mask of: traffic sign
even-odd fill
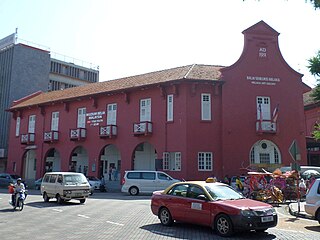
[[[297,143],[296,140],[293,140],[293,141],[290,147],[289,148],[289,152],[291,156],[294,161],[301,160],[301,157],[299,148]]]

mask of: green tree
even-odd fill
[[[320,51],[318,51],[317,55],[313,57],[308,60],[309,65],[308,66],[309,70],[312,75],[320,77]],[[320,79],[317,80],[318,83],[314,89],[311,95],[315,101],[320,101]],[[313,131],[313,135],[316,140],[320,140],[320,124],[318,124],[315,126],[315,130]]]

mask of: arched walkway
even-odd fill
[[[120,173],[121,169],[121,156],[119,151],[117,147],[116,146],[111,144],[103,148],[100,158],[100,160],[99,177],[103,175],[105,180],[108,181],[117,181],[121,179]]]
[[[24,168],[23,169],[22,176],[25,180],[25,181],[29,183],[34,181],[36,176],[36,167],[37,163],[36,158],[36,151],[34,150],[30,150],[26,151],[23,157]]]
[[[81,146],[78,146],[72,151],[69,166],[69,170],[73,172],[79,172],[85,174],[83,175],[87,175],[88,171],[88,157],[87,150]]]
[[[153,145],[147,142],[145,142],[138,145],[137,146],[134,151],[132,160],[133,162],[133,169],[136,170],[156,170],[156,162],[157,154],[156,150]]]
[[[61,162],[60,153],[54,148],[51,149],[47,151],[49,152],[46,153],[45,162],[45,172],[50,172],[61,171]]]

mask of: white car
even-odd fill
[[[122,181],[122,187],[121,191],[125,193],[129,193],[131,195],[137,195],[140,193],[152,193],[158,190],[164,190],[172,184],[176,182],[180,182],[180,180],[175,179],[163,172],[159,171],[135,170],[130,171],[126,171]]]
[[[313,216],[320,224],[320,178],[318,179],[316,179],[314,183],[308,193],[306,197],[305,211],[309,214]]]
[[[101,180],[96,177],[92,176],[87,176],[87,179],[90,184],[95,190],[100,189],[101,184]]]

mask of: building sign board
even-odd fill
[[[86,123],[90,126],[99,126],[104,122],[104,118],[103,116],[107,113],[104,111],[100,111],[96,112],[86,113],[87,120]]]
[[[280,82],[280,78],[276,77],[260,76],[247,76],[246,79],[252,82],[250,83],[252,84],[259,85],[263,85],[274,86],[278,83]]]

